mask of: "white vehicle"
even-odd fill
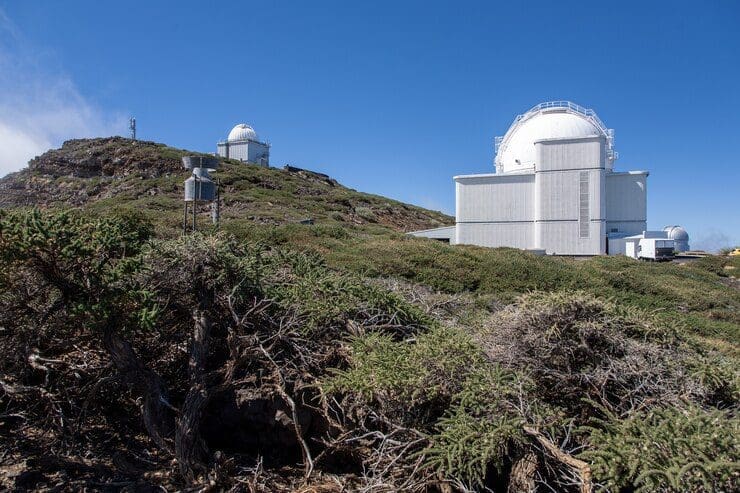
[[[677,245],[676,240],[669,237],[665,231],[644,231],[640,234],[631,236],[615,235],[611,235],[607,237],[609,255],[625,255],[634,259],[650,261],[671,261],[675,256]]]
[[[637,245],[637,258],[641,260],[654,261],[671,261],[674,257],[675,244],[674,240],[667,239],[647,238],[642,238]]]

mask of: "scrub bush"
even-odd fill
[[[571,413],[593,415],[600,411],[589,403],[595,402],[619,415],[633,411],[655,402],[680,404],[686,397],[716,406],[736,405],[737,373],[725,370],[715,364],[707,366],[700,350],[671,329],[661,326],[660,320],[645,312],[598,299],[584,292],[569,293],[533,293],[521,296],[516,304],[496,313],[478,334],[477,339],[491,360],[509,367],[528,370],[537,386],[537,393],[546,402],[561,406]],[[704,375],[702,369],[710,374]]]
[[[737,491],[740,487],[740,449],[737,438],[740,433],[740,420],[732,414],[725,411],[706,411],[694,406],[686,408],[657,407],[647,412],[635,413],[625,419],[619,419],[614,416],[599,421],[596,427],[584,429],[590,434],[588,440],[592,448],[580,456],[591,463],[601,491],[670,492],[696,492]]]

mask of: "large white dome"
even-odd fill
[[[258,137],[256,133],[252,127],[246,124],[242,123],[235,126],[230,132],[227,139],[230,142],[238,141],[243,140],[252,140],[257,141]]]
[[[577,138],[593,136],[603,136],[607,138],[608,158],[607,168],[611,168],[614,155],[611,149],[613,133],[605,127],[592,110],[586,109],[568,101],[557,101],[538,104],[522,115],[518,116],[503,138],[497,139],[496,169],[497,173],[505,173],[529,170],[535,165],[536,155],[534,143],[538,140],[560,138]]]

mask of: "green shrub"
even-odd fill
[[[430,434],[430,446],[418,453],[424,455],[426,465],[436,470],[445,477],[452,477],[475,488],[482,485],[490,470],[501,474],[506,464],[524,446],[523,419],[517,405],[530,397],[531,382],[520,374],[489,363],[472,340],[457,329],[439,326],[416,336],[414,340],[395,341],[388,335],[370,334],[356,338],[352,345],[352,363],[350,369],[339,372],[324,384],[326,391],[356,394],[375,408],[409,426],[423,430]]]
[[[719,276],[725,277],[729,276],[724,267],[730,264],[729,258],[722,256],[716,256],[706,256],[694,261],[690,265],[691,268],[705,271],[713,273]]]
[[[522,429],[525,421],[517,409],[517,403],[531,387],[520,375],[496,365],[474,368],[466,378],[459,392],[453,396],[450,408],[436,424],[431,446],[424,451],[428,465],[447,477],[455,477],[474,488],[482,486],[491,468],[501,475],[507,462],[520,453],[525,444],[525,438]]]
[[[294,310],[304,318],[305,327],[307,331],[326,326],[345,326],[348,320],[356,320],[369,330],[375,329],[395,334],[400,329],[407,331],[429,324],[430,320],[423,314],[419,308],[406,302],[400,296],[364,281],[355,275],[335,272],[327,268],[318,256],[293,252],[276,252],[275,262],[281,267],[266,288],[270,296],[277,300],[285,307]]]
[[[320,224],[312,227],[311,230],[312,234],[317,237],[325,237],[337,239],[346,239],[350,237],[349,233],[345,227],[338,225],[328,225]]]
[[[495,296],[502,302],[511,302],[519,295],[533,290],[566,292],[576,290],[585,291],[602,299],[610,299],[618,306],[631,307],[655,314],[664,327],[679,327],[688,334],[692,333],[735,344],[738,338],[737,314],[740,310],[740,294],[734,289],[719,282],[716,274],[701,269],[669,264],[646,264],[624,257],[598,257],[583,261],[576,261],[567,258],[539,257],[526,252],[506,248],[492,249],[460,245],[452,246],[430,240],[405,237],[396,238],[386,235],[339,242],[323,253],[329,265],[358,272],[371,277],[394,277],[425,285],[447,293],[470,292]]]
[[[7,302],[18,296],[23,296],[18,284],[36,284],[35,294],[40,300],[31,299],[30,292],[25,303],[42,306],[50,299],[56,300],[49,309],[51,313],[65,307],[71,322],[55,328],[58,337],[74,334],[85,328],[101,332],[109,320],[117,319],[122,331],[153,328],[159,310],[152,298],[152,293],[137,283],[135,277],[143,268],[142,254],[152,233],[152,226],[136,214],[119,214],[114,212],[98,217],[72,210],[57,212],[44,212],[34,209],[29,211],[0,212],[0,267],[6,276],[1,282]]]
[[[582,453],[581,458],[590,462],[601,491],[618,491],[626,489],[638,492],[666,491],[675,492],[700,491],[737,491],[740,486],[739,464],[740,450],[737,439],[740,434],[740,420],[726,411],[705,411],[696,407],[683,408],[657,408],[644,413],[636,413],[625,419],[619,420],[612,416],[610,420],[601,421],[597,428],[587,428],[591,449]]]
[[[377,222],[377,216],[371,208],[367,207],[355,207],[354,210],[355,214],[361,218],[369,222]]]
[[[397,341],[389,334],[369,333],[355,338],[352,343],[352,363],[350,368],[339,372],[325,384],[328,391],[357,393],[367,401],[379,403],[382,407],[396,411],[402,409],[409,411],[415,408],[421,409],[436,405],[438,400],[447,402],[461,389],[460,385],[472,368],[482,365],[482,360],[479,350],[469,337],[456,329],[441,326],[437,326],[426,332],[418,334],[414,339]],[[418,423],[416,414],[412,413],[406,415],[408,421]]]

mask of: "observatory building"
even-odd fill
[[[444,240],[454,244],[469,244],[490,247],[512,247],[563,255],[595,255],[609,253],[609,238],[622,238],[642,234],[646,229],[648,171],[616,171],[613,166],[617,156],[614,146],[614,133],[603,124],[594,111],[565,100],[538,104],[516,118],[504,136],[496,138],[495,173],[454,176],[456,191],[456,225],[409,234]]]
[[[248,163],[260,165],[265,167],[269,166],[269,155],[270,145],[266,142],[260,141],[254,129],[249,124],[241,123],[233,127],[228,136],[226,141],[217,142],[217,153],[220,157],[235,159]]]
[[[690,250],[689,241],[689,236],[686,230],[683,227],[676,225],[664,227],[663,231],[666,235],[667,238],[673,240],[675,244],[675,250],[679,252],[686,252]]]

